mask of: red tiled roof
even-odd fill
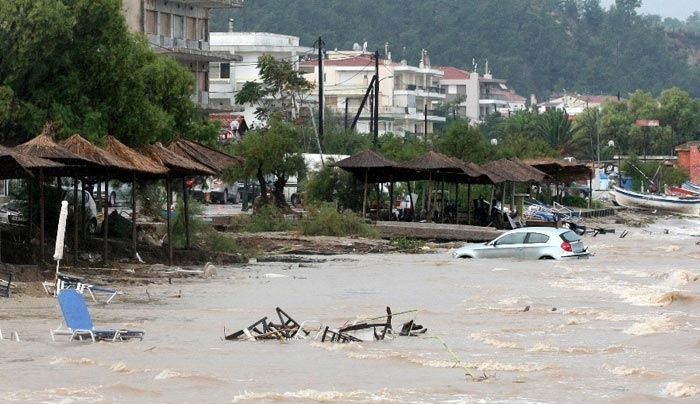
[[[437,66],[433,68],[441,71],[444,73],[441,79],[448,80],[457,80],[462,79],[466,80],[470,78],[470,72],[462,70],[455,67],[449,66]]]
[[[350,57],[346,58],[338,59],[325,59],[323,63],[325,67],[326,66],[356,66],[361,67],[369,65],[374,65],[374,60],[371,54],[365,54],[363,55]],[[306,61],[301,61],[300,66],[318,66],[318,59],[311,59]],[[385,60],[380,58],[379,63],[384,65]],[[390,64],[395,65],[395,62],[391,62]]]

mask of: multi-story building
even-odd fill
[[[299,37],[263,32],[233,32],[233,21],[229,21],[229,32],[211,32],[210,37],[210,45],[212,50],[228,52],[239,57],[240,61],[232,62],[225,61],[210,63],[209,85],[210,109],[237,111],[253,127],[257,126],[255,115],[255,107],[250,105],[240,106],[235,105],[235,95],[242,87],[246,81],[259,81],[258,58],[265,54],[278,59],[291,61],[297,66],[299,60],[314,52],[313,48],[299,46]]]
[[[516,112],[526,108],[526,99],[518,94],[507,86],[506,80],[493,78],[492,74],[487,69],[484,75],[480,76],[478,72],[470,72],[449,66],[440,66],[434,68],[443,72],[443,76],[438,81],[440,88],[444,90],[446,95],[446,102],[452,104],[452,114],[456,117],[468,118],[473,123],[483,122],[491,113],[498,112],[505,116],[509,116]]]
[[[171,55],[190,71],[195,77],[195,92],[192,99],[203,108],[207,108],[209,103],[209,91],[208,86],[209,62],[228,62],[240,60],[239,56],[226,52],[215,51],[210,48],[209,25],[209,13],[212,8],[234,8],[243,6],[244,0],[123,0],[122,9],[127,23],[131,30],[145,34],[155,51]]]
[[[421,135],[433,132],[433,125],[437,122],[445,122],[445,117],[436,114],[435,108],[445,100],[445,93],[437,86],[437,80],[442,76],[442,72],[431,67],[427,51],[423,50],[418,67],[409,65],[406,60],[392,62],[390,53],[385,50],[386,58],[380,58],[378,75],[379,79],[378,109],[378,133],[414,134]],[[373,133],[374,109],[373,103],[374,96],[365,97],[375,74],[375,65],[374,54],[362,50],[344,51],[325,51],[322,61],[323,77],[324,110],[344,118],[349,128],[364,99],[366,100],[355,126],[356,132]],[[312,95],[311,101],[318,100],[318,81],[319,65],[318,58],[300,62],[300,70],[308,80],[317,84]]]
[[[619,100],[616,96],[596,95],[566,94],[560,95],[556,95],[548,101],[537,105],[539,113],[552,109],[567,111],[565,112],[570,116],[575,116],[581,114],[587,109],[597,109],[606,102],[610,101]]]

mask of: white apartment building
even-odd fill
[[[306,57],[314,52],[313,48],[299,46],[299,37],[263,32],[233,32],[233,21],[229,22],[229,32],[211,32],[210,37],[210,45],[212,50],[231,53],[237,56],[240,60],[233,62],[216,62],[210,64],[209,83],[210,109],[215,110],[235,111],[243,116],[252,128],[257,125],[255,115],[255,107],[250,105],[236,106],[235,101],[235,95],[242,87],[246,81],[259,81],[259,71],[257,67],[258,58],[263,55],[270,55],[277,59],[281,59],[291,61],[297,65],[300,58]]]
[[[581,114],[587,109],[597,109],[606,102],[610,101],[619,100],[616,96],[600,95],[562,94],[564,95],[556,95],[548,101],[537,105],[539,113],[542,113],[548,110],[553,109],[566,111],[569,116],[575,116]]]
[[[496,111],[507,117],[526,108],[526,99],[516,93],[506,85],[506,80],[493,78],[492,74],[487,69],[484,75],[480,76],[478,72],[470,72],[449,66],[434,67],[443,72],[443,76],[438,80],[439,87],[445,91],[446,101],[455,103],[452,113],[456,116],[469,119],[473,123],[483,122],[488,116]]]
[[[426,51],[422,52],[418,66],[410,66],[406,60],[392,62],[390,53],[385,51],[387,57],[379,59],[378,133],[414,134],[421,135],[433,132],[433,123],[446,121],[445,117],[435,115],[434,108],[445,100],[445,92],[438,87],[438,79],[443,75],[442,71],[432,68]],[[374,55],[361,50],[345,51],[324,51],[325,57],[322,61],[324,106],[326,110],[344,118],[349,129],[357,113],[375,73],[375,64]],[[373,96],[368,96],[355,127],[356,132],[372,133],[373,111]],[[317,57],[300,63],[300,70],[308,80],[316,84],[310,101],[318,101],[318,82],[319,64]]]
[[[228,62],[240,60],[238,56],[225,52],[215,51],[210,48],[209,19],[209,10],[216,8],[235,8],[243,6],[244,0],[122,0],[122,10],[129,28],[136,32],[145,34],[154,50],[161,53],[171,55],[190,71],[195,78],[196,88],[192,99],[203,108],[207,108],[209,101],[209,62]]]

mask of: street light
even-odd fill
[[[617,150],[618,164],[617,175],[619,184],[618,184],[621,188],[622,186],[621,163],[621,151],[618,145]],[[612,148],[614,152],[615,151],[616,145],[614,141],[615,140],[609,140],[608,143],[608,147]]]

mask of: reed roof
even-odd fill
[[[59,171],[65,168],[63,164],[50,160],[24,154],[11,148],[0,145],[0,167],[3,167],[0,171],[0,179],[7,179],[33,177],[35,171],[43,168],[49,176],[53,172]]]
[[[165,166],[170,170],[170,175],[176,177],[181,177],[195,175],[215,175],[214,171],[206,166],[195,161],[182,156],[170,150],[159,142],[154,144],[137,149],[137,151]]]
[[[123,160],[90,142],[76,133],[70,137],[60,142],[60,145],[73,153],[85,158],[103,169],[108,170],[126,172],[135,169],[129,162]]]
[[[173,152],[185,158],[194,160],[199,163],[207,167],[216,173],[221,173],[227,169],[242,164],[244,159],[237,156],[233,156],[210,147],[187,139],[179,139],[170,143],[166,147]]]
[[[132,170],[141,175],[157,177],[167,176],[169,170],[167,167],[159,162],[152,159],[127,146],[111,135],[104,136],[105,143],[104,150],[105,150],[118,158],[127,162],[132,166]]]

